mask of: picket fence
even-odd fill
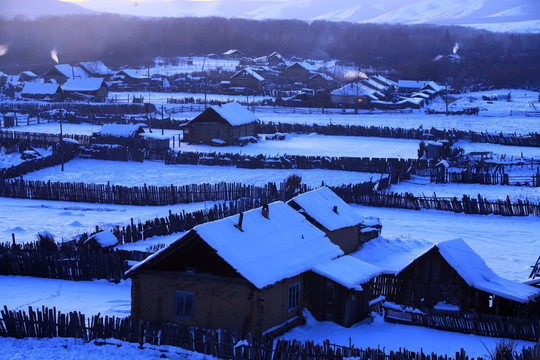
[[[454,357],[432,353],[415,352],[404,349],[389,352],[379,348],[360,349],[351,344],[344,346],[332,344],[327,340],[320,344],[309,341],[274,339],[270,337],[258,337],[227,330],[212,330],[181,326],[173,323],[153,323],[128,317],[122,318],[96,315],[88,317],[79,312],[62,313],[54,308],[34,309],[30,306],[28,311],[12,311],[5,306],[0,312],[0,336],[19,338],[33,337],[40,338],[68,337],[81,339],[86,342],[93,342],[97,345],[122,345],[106,339],[114,339],[132,343],[158,345],[168,345],[224,359],[237,360],[340,360],[351,358],[362,360],[470,360],[476,359],[468,357],[463,349],[456,351]],[[540,344],[532,348],[524,348],[516,355],[515,360],[537,360],[540,353]],[[162,349],[165,352],[173,350]],[[483,360],[480,356],[476,360]]]
[[[444,170],[438,169],[440,170],[431,171],[430,176],[430,181],[437,183],[474,183],[492,185],[504,185],[523,186],[540,187],[540,168],[538,168],[537,173],[530,176],[509,175],[508,173],[492,172],[464,170],[460,172]]]

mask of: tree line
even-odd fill
[[[203,55],[211,53],[219,54],[229,49],[238,49],[252,57],[267,55],[276,51],[287,57],[295,56],[303,58],[338,59],[365,69],[372,68],[375,72],[384,71],[392,78],[428,79],[453,85],[458,88],[483,87],[523,87],[537,90],[540,85],[540,35],[496,33],[471,28],[452,26],[358,24],[343,22],[315,21],[310,23],[297,20],[254,20],[213,17],[155,18],[140,18],[109,14],[96,15],[74,15],[58,17],[44,17],[33,20],[21,18],[0,20],[0,44],[7,44],[8,52],[0,58],[0,70],[7,73],[16,73],[24,70],[45,71],[54,63],[49,52],[56,48],[61,63],[74,63],[81,61],[101,60],[111,67],[149,65],[156,56],[174,61],[173,57]],[[449,58],[457,44],[459,61]],[[440,60],[434,60],[441,54]]]

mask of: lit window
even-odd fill
[[[294,284],[289,286],[288,291],[288,310],[291,311],[299,307],[300,303],[300,282]]]
[[[192,319],[194,311],[194,294],[189,292],[175,291],[175,317],[180,318],[185,318]]]

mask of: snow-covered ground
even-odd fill
[[[378,180],[381,176],[380,174],[314,169],[310,170],[292,169],[247,169],[228,166],[180,165],[166,165],[161,161],[145,161],[144,163],[108,161],[88,159],[75,159],[65,164],[64,172],[60,172],[60,166],[46,168],[24,175],[24,179],[31,180],[96,183],[129,186],[142,186],[143,184],[161,186],[227,182],[236,182],[261,186],[270,182],[281,183],[289,176],[295,174],[302,177],[302,182],[312,187],[319,187],[324,180],[325,184],[334,186],[344,184],[358,183],[372,180]]]
[[[5,148],[2,147],[0,150],[0,168],[7,168],[21,164],[21,163],[25,161],[21,158],[21,153],[17,152],[9,153],[8,155],[5,151]],[[44,157],[52,155],[52,148],[45,149],[35,148],[36,152],[41,156]]]
[[[123,360],[127,359],[134,360],[156,360],[165,358],[173,360],[218,360],[215,357],[185,350],[175,347],[160,345],[162,346],[156,346],[145,344],[141,347],[136,343],[129,343],[120,341],[113,339],[105,339],[105,345],[97,345],[93,342],[85,343],[82,339],[66,338],[41,339],[31,338],[19,339],[11,338],[0,338],[0,346],[2,349],[2,360],[79,360],[83,359],[88,360]]]
[[[183,211],[191,212],[214,206],[212,202],[189,204],[183,204],[168,206],[129,206],[105,204],[83,203],[22,199],[0,198],[0,242],[11,242],[12,234],[15,234],[16,242],[21,243],[35,241],[38,232],[45,230],[54,235],[56,240],[64,239],[68,240],[81,233],[94,230],[96,225],[108,228],[130,224],[130,219],[133,218],[135,222],[168,216],[169,210],[176,214]]]

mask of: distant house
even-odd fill
[[[72,66],[68,64],[58,64],[55,65],[43,75],[45,82],[52,82],[56,83],[61,84],[65,83],[69,78],[82,79],[90,77],[85,70],[78,66]]]
[[[61,88],[58,84],[48,83],[37,83],[31,82],[25,84],[22,90],[21,95],[23,98],[30,99],[52,101],[61,101],[63,98],[63,92]]]
[[[126,83],[137,84],[143,83],[147,83],[150,81],[150,77],[147,75],[143,74],[136,70],[130,69],[119,70],[116,74],[113,75],[112,79],[115,80],[121,80]]]
[[[84,78],[82,79],[68,79],[62,86],[62,90],[66,97],[76,98],[83,99],[96,99],[103,100],[107,98],[108,94],[108,87],[103,78]]]
[[[317,90],[318,89],[327,89],[333,86],[334,82],[334,79],[330,76],[324,73],[320,73],[318,72],[310,76],[305,82],[305,84],[308,88]]]
[[[240,59],[246,56],[245,54],[238,50],[234,49],[231,49],[223,53],[223,56],[228,59]]]
[[[76,65],[80,67],[87,72],[90,77],[94,77],[108,79],[114,74],[103,62],[99,61],[93,61],[91,62],[81,62]]]
[[[331,92],[330,97],[333,104],[344,106],[350,106],[362,108],[371,106],[371,102],[384,99],[385,95],[379,91],[370,88],[359,82],[357,83],[352,83],[344,86]]]
[[[272,52],[271,54],[266,57],[266,61],[267,65],[274,67],[284,64],[285,64],[285,60],[283,56],[280,54],[276,52]]]
[[[259,74],[251,68],[245,68],[232,75],[230,79],[230,87],[240,87],[255,90],[253,91],[261,92],[263,88],[265,80],[264,77]]]
[[[172,321],[184,325],[235,330],[245,333],[259,334],[279,328],[287,324],[297,324],[301,319],[301,310],[308,307],[318,319],[326,318],[346,326],[366,316],[370,290],[362,286],[380,273],[380,269],[351,257],[340,257],[344,253],[326,237],[324,233],[311,224],[299,213],[283,202],[275,202],[257,209],[195,227],[169,246],[130,269],[125,275],[132,278],[132,317],[159,322]]]
[[[288,204],[303,215],[314,225],[321,230],[325,232],[326,236],[335,244],[339,246],[346,255],[355,252],[359,246],[369,239],[365,236],[362,236],[362,230],[367,227],[364,223],[365,219],[356,212],[350,206],[331,190],[327,187],[321,187],[321,188],[301,194],[289,200]]]
[[[313,74],[305,65],[298,62],[296,62],[283,70],[281,74],[282,78],[295,82],[304,82],[310,78]]]
[[[437,85],[436,84],[430,81],[405,80],[399,80],[398,83],[398,88],[397,92],[400,94],[405,95],[410,95],[414,93],[420,92],[426,85],[430,84],[432,84],[428,86],[433,86],[433,84]]]
[[[183,128],[184,136],[184,140],[190,143],[204,143],[217,145],[220,144],[233,144],[243,137],[257,137],[256,124],[258,120],[249,110],[237,103],[233,102],[219,106],[211,106],[189,122]]]
[[[443,304],[454,307],[460,311],[518,317],[538,317],[540,313],[540,289],[527,285],[504,279],[495,274],[486,264],[482,258],[476,253],[461,239],[456,239],[436,244],[397,273],[398,284],[397,301],[401,304],[415,307],[421,310],[433,309]]]
[[[105,123],[97,135],[104,137],[129,138],[135,138],[144,132],[144,127],[147,125],[141,124],[127,124]]]

